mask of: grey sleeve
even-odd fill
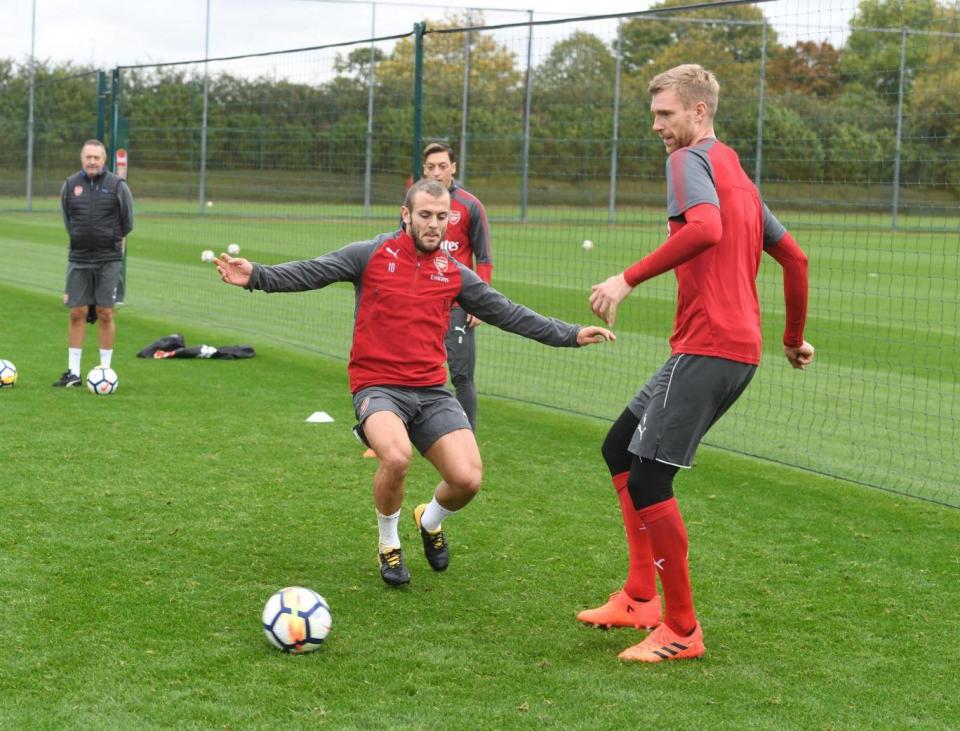
[[[471,210],[471,222],[469,235],[470,239],[470,244],[476,263],[492,265],[492,257],[489,228],[485,210],[481,203],[470,201],[468,204]]]
[[[120,221],[122,233],[124,237],[133,230],[134,217],[133,204],[133,197],[128,185],[122,181],[117,187],[117,192],[120,211]]]
[[[764,233],[763,240],[763,246],[766,247],[776,245],[787,231],[783,224],[774,216],[765,203],[762,204]]]
[[[378,240],[357,242],[311,260],[293,261],[273,266],[254,263],[250,279],[245,289],[269,292],[297,292],[319,289],[335,282],[348,281],[355,282],[360,279],[368,261],[382,241]]]
[[[682,148],[670,154],[666,163],[667,195],[667,209],[669,218],[677,218],[690,208],[703,203],[712,204],[719,208],[719,200],[708,156],[704,151],[690,148]]]
[[[462,288],[457,300],[464,310],[485,322],[506,331],[556,347],[577,347],[576,341],[580,326],[544,316],[522,305],[513,302],[481,279],[476,273],[456,261],[461,274]]]
[[[69,234],[70,230],[70,222],[67,203],[67,180],[66,179],[61,187],[60,198],[62,217],[65,229]]]

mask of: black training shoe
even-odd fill
[[[421,527],[421,518],[427,506],[425,503],[414,508],[413,517],[423,543],[425,556],[432,569],[436,571],[445,571],[449,564],[449,546],[444,534],[440,529],[433,533],[429,532]]]
[[[80,377],[71,373],[68,369],[63,373],[59,379],[51,385],[55,387],[76,387],[81,385],[82,381]]]
[[[378,558],[380,566],[380,573],[384,582],[391,586],[400,586],[409,584],[411,577],[410,573],[406,566],[404,561],[402,547],[378,549]]]

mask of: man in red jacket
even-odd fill
[[[374,450],[379,461],[372,485],[379,529],[378,555],[382,579],[391,586],[406,585],[410,580],[397,528],[413,446],[436,467],[441,479],[430,502],[416,506],[413,515],[428,563],[436,572],[447,569],[450,549],[441,525],[444,519],[467,505],[481,488],[482,464],[474,434],[462,406],[446,388],[444,340],[454,302],[466,312],[500,328],[556,347],[575,347],[615,339],[610,331],[599,326],[582,327],[545,317],[506,298],[440,248],[450,211],[450,193],[435,180],[421,180],[408,190],[401,212],[403,228],[368,241],[355,243],[312,260],[265,266],[223,254],[214,261],[224,282],[267,292],[298,292],[322,288],[336,281],[353,282],[357,301],[352,345],[348,369],[360,438]]]
[[[642,282],[673,269],[678,280],[678,300],[669,361],[639,391],[608,432],[602,452],[617,491],[627,535],[629,566],[626,583],[603,606],[580,612],[579,621],[599,626],[657,627],[644,641],[620,653],[623,660],[649,662],[697,657],[705,653],[702,630],[695,615],[689,579],[687,533],[671,486],[678,469],[691,467],[700,439],[746,389],[761,359],[760,311],[755,283],[763,251],[772,256],[783,268],[787,319],[782,348],[792,367],[802,369],[813,361],[814,348],[803,339],[808,288],[806,255],[768,209],[732,149],[716,140],[713,127],[720,87],[712,73],[695,64],[685,64],[660,74],[649,83],[654,127],[668,150],[667,172],[669,237],[659,247],[622,272],[593,287],[589,302],[595,313],[613,326],[618,305]],[[663,590],[666,610],[662,625],[657,575]]]

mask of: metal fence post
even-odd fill
[[[35,38],[36,4],[34,0],[32,7],[31,32],[31,44],[30,59],[28,112],[27,129],[27,136],[26,187],[26,207],[28,211],[32,209],[33,167],[34,137],[35,91],[36,68],[35,57]]]
[[[369,48],[368,97],[365,161],[364,194],[363,216],[369,219],[370,213],[372,186],[372,156],[373,134],[374,97],[375,75],[375,47],[374,43],[376,15],[376,2],[371,2],[371,40]]]
[[[104,141],[106,122],[105,116],[106,114],[106,75],[103,70],[98,71],[97,86],[97,110],[96,137],[101,143]]]
[[[527,217],[529,170],[530,138],[531,97],[532,85],[532,51],[533,29],[533,10],[528,10],[528,27],[527,54],[523,123],[523,149],[521,159],[521,186],[520,221],[525,223]]]
[[[115,173],[115,153],[117,148],[119,124],[120,84],[120,67],[112,69],[111,80],[111,93],[110,140],[109,144],[107,166],[110,171]]]
[[[612,133],[609,200],[608,215],[608,223],[614,223],[616,216],[617,176],[618,166],[619,120],[621,93],[622,42],[622,18],[618,23],[614,95]]]
[[[414,182],[419,176],[421,171],[420,154],[422,143],[423,82],[423,60],[425,23],[420,22],[414,23],[415,49],[414,82],[413,137],[413,149],[411,175]]]
[[[765,21],[762,26],[762,42],[759,87],[758,102],[757,137],[756,146],[754,183],[759,188],[761,184],[762,174],[762,164],[763,132],[765,108],[765,83],[766,67],[767,45],[767,26]]]
[[[464,49],[464,68],[462,104],[461,134],[458,171],[458,176],[461,182],[465,184],[466,178],[467,152],[467,142],[469,107],[472,32],[468,29],[465,34]],[[473,20],[472,15],[468,9],[466,19],[468,27],[472,25]]]
[[[907,29],[903,28],[901,32],[897,113],[895,153],[892,202],[892,215],[891,224],[892,230],[896,230],[898,222],[899,194],[901,167],[901,148],[904,94],[905,62],[905,56]]]
[[[199,214],[202,218],[205,214],[206,188],[206,161],[209,89],[209,76],[208,69],[210,26],[210,0],[206,0],[206,13],[205,36],[203,91],[200,154],[199,189],[198,196]]]

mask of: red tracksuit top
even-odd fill
[[[353,281],[356,294],[355,324],[348,368],[351,393],[373,385],[416,387],[443,386],[446,381],[444,336],[449,328],[450,306],[456,303],[485,322],[555,347],[575,347],[579,326],[543,316],[505,297],[480,279],[478,275],[440,250],[429,254],[419,254],[411,237],[402,229],[369,241],[357,242],[311,260],[289,262],[274,266],[255,264],[247,288],[273,292],[292,292],[318,289],[339,281]]]

